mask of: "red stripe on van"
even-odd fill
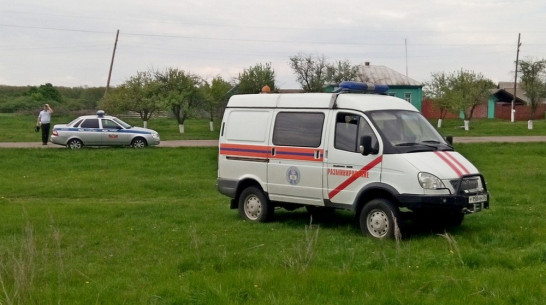
[[[450,159],[462,170],[463,174],[470,174],[469,170],[455,158],[452,154],[453,153],[446,152],[445,153],[448,157]]]
[[[366,172],[373,168],[377,165],[382,162],[382,156],[379,156],[379,157],[375,159],[366,165],[343,182],[329,193],[329,199],[331,199],[355,181],[360,177],[364,175],[365,173]]]
[[[442,160],[456,173],[458,177],[462,177],[462,173],[456,165],[456,164],[451,161],[448,157],[446,157],[447,153],[446,152],[442,152],[437,151],[433,152]]]

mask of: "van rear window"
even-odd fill
[[[285,146],[312,147],[317,147],[321,146],[322,132],[325,118],[324,113],[292,112],[281,112],[277,114],[275,122],[273,136],[272,140],[274,145]]]
[[[269,131],[267,122],[270,122],[271,111],[259,111],[247,110],[239,111],[235,110],[230,112],[227,120],[226,131],[226,138],[230,141],[260,142],[265,142],[268,131]]]

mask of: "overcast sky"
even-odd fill
[[[161,70],[172,67],[199,75],[209,80],[218,75],[231,82],[244,69],[260,63],[270,63],[275,71],[277,88],[299,88],[289,64],[289,57],[299,54],[325,56],[329,62],[348,60],[354,65],[368,61],[373,65],[384,65],[421,82],[429,81],[432,72],[451,72],[462,68],[480,73],[494,81],[513,81],[518,37],[521,32],[520,59],[546,59],[546,0],[423,0],[403,1],[385,0],[377,1],[355,0],[280,0],[270,1],[248,0],[200,0],[196,1],[182,0],[47,0],[0,0],[0,84],[24,86],[51,83],[55,86],[106,86],[117,29],[120,31],[111,80],[112,87],[121,84],[138,71]]]

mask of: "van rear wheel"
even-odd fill
[[[397,207],[388,200],[384,199],[374,199],[367,203],[363,208],[360,214],[359,221],[360,227],[363,234],[371,236],[375,238],[381,239],[398,237],[400,233],[399,222],[399,211]]]
[[[270,202],[266,197],[264,193],[259,188],[252,186],[253,187],[248,187],[240,194],[239,199],[238,207],[239,213],[242,218],[250,221],[267,222],[272,218],[274,211],[273,207]]]

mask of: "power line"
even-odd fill
[[[352,41],[348,42],[340,41],[326,41],[322,40],[318,41],[304,40],[287,40],[265,39],[239,38],[225,38],[187,35],[169,34],[156,34],[132,32],[121,32],[122,35],[137,37],[166,38],[214,41],[241,42],[266,43],[275,43],[290,44],[294,43],[305,44],[336,45],[374,46],[404,46],[404,43],[400,41],[394,42],[364,42]],[[512,45],[508,43],[428,43],[411,43],[411,47],[433,47],[437,46],[442,47],[496,47],[503,46],[508,47]],[[30,26],[3,24],[0,24],[0,26],[6,27],[58,31],[103,34],[111,34],[111,31],[104,31],[77,29],[58,28],[54,27]],[[546,44],[527,44],[530,46],[546,46]]]

